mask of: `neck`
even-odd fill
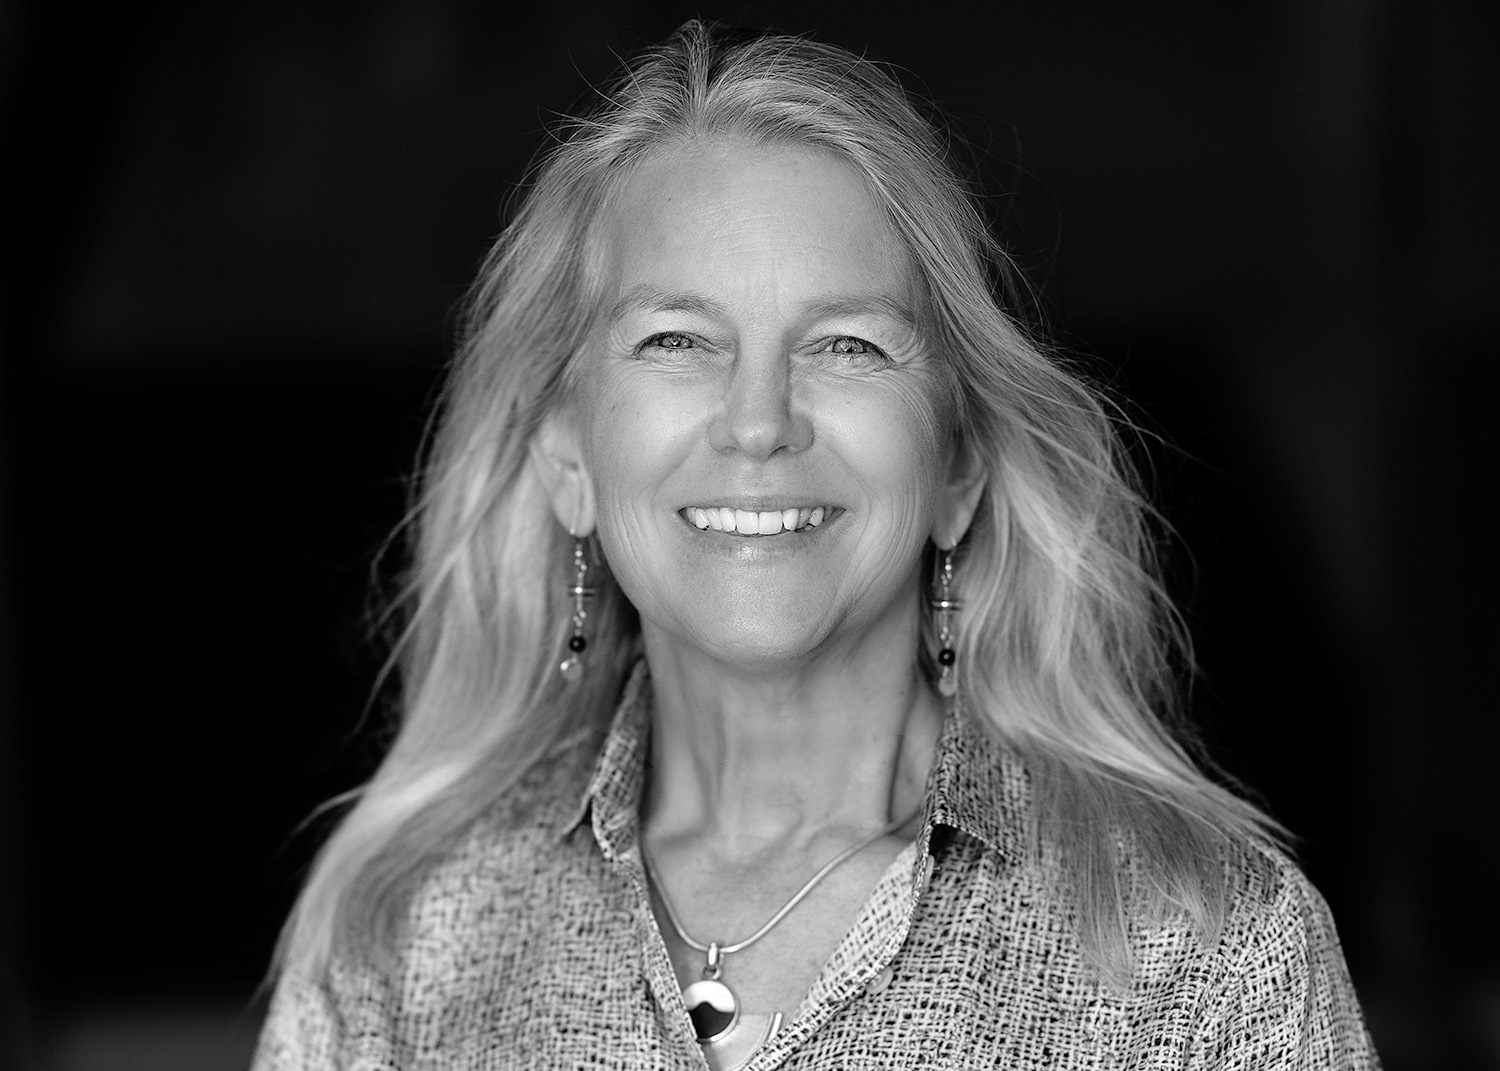
[[[645,638],[652,673],[654,709],[650,775],[645,820],[652,841],[693,841],[726,860],[745,862],[787,846],[812,848],[824,836],[844,841],[873,832],[919,804],[942,723],[942,706],[920,677],[915,657],[916,629],[895,644],[865,642],[859,650],[833,653],[787,666],[745,668],[723,664],[647,628]],[[888,656],[894,648],[912,653],[906,658]]]

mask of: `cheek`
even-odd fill
[[[593,416],[588,425],[589,461],[598,490],[606,490],[617,483],[620,476],[619,466],[624,459],[638,455],[639,445],[636,440],[642,420],[632,419],[627,403],[620,399],[596,403],[592,410]]]
[[[878,486],[883,486],[891,496],[913,500],[926,499],[936,492],[944,476],[946,428],[929,396],[917,383],[900,382],[843,409],[840,420],[853,462]]]
[[[588,399],[585,435],[588,468],[593,479],[595,494],[602,510],[623,512],[650,500],[650,490],[675,469],[694,432],[690,421],[683,417],[681,407],[668,404],[665,392],[636,390],[625,376],[601,381]]]
[[[596,482],[606,487],[611,481],[601,477],[618,475],[619,464],[625,459],[639,454],[642,431],[649,426],[652,414],[643,411],[639,400],[626,391],[622,391],[610,378],[601,376],[591,382],[584,396],[584,435],[588,450],[591,470],[596,474]]]

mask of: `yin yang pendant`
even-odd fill
[[[683,997],[699,1043],[706,1043],[719,1039],[732,1030],[739,1018],[738,1002],[732,990],[722,982],[714,979],[703,979],[689,985],[683,992]]]
[[[720,946],[716,941],[709,944],[702,980],[691,983],[683,991],[683,1000],[694,1028],[697,1041],[706,1044],[722,1037],[733,1029],[739,1017],[739,1002],[730,987],[721,981],[722,965]]]

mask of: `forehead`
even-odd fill
[[[763,147],[739,141],[697,141],[659,150],[637,166],[612,198],[601,225],[616,295],[639,290],[715,291],[726,297],[758,295],[813,304],[867,299],[878,304],[912,308],[914,274],[909,255],[885,213],[854,169],[831,153],[804,147]]]

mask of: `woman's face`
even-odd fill
[[[953,451],[941,403],[940,368],[916,330],[916,291],[909,256],[856,175],[834,157],[809,150],[755,148],[739,142],[709,142],[661,153],[635,171],[602,224],[613,279],[612,302],[584,360],[572,428],[609,567],[651,631],[735,663],[764,666],[830,651],[879,632],[916,630],[920,556],[929,537],[949,546],[969,519],[953,481]]]

